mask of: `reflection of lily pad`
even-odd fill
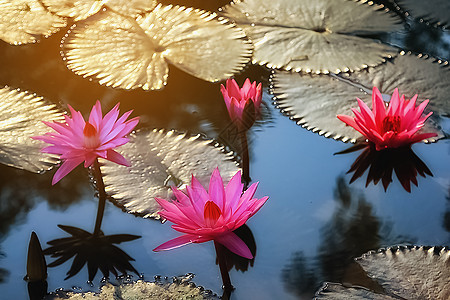
[[[238,167],[231,152],[227,152],[212,140],[206,140],[198,136],[189,137],[183,134],[178,134],[172,131],[153,130],[149,132],[141,131],[130,136],[131,141],[120,148],[120,152],[124,155],[131,164],[129,168],[106,161],[101,169],[103,174],[107,193],[112,196],[116,203],[127,211],[145,217],[160,218],[156,212],[161,208],[154,199],[155,195],[164,198],[169,197],[170,185],[179,186],[190,183],[192,173],[202,182],[207,183],[213,170],[218,166],[223,177],[228,179],[237,172]]]
[[[60,16],[74,18],[75,21],[83,20],[99,11],[104,5],[126,15],[132,16],[149,11],[157,5],[156,0],[100,0],[102,1],[94,0],[42,0],[45,6],[51,11]]]
[[[403,52],[392,60],[373,68],[352,73],[346,73],[339,76],[333,75],[304,75],[276,70],[272,77],[273,91],[276,106],[279,108],[300,125],[319,134],[339,140],[355,142],[361,135],[351,127],[347,126],[336,118],[337,114],[353,115],[351,108],[357,107],[356,97],[360,98],[371,108],[371,99],[370,94],[373,86],[377,86],[383,94],[391,95],[394,89],[398,87],[400,93],[409,98],[419,93],[419,101],[430,99],[427,109],[432,110],[435,114],[448,115],[450,110],[450,86],[446,83],[450,82],[450,70],[447,64],[435,62],[430,59],[426,59]],[[427,139],[429,143],[443,137],[443,133],[431,124],[432,120],[428,120],[424,127],[422,132],[438,132],[438,137]]]
[[[57,291],[54,295],[44,298],[56,300],[60,299],[77,300],[103,299],[146,300],[177,299],[191,299],[195,300],[210,299],[220,299],[219,297],[210,291],[197,286],[191,281],[194,275],[187,275],[185,276],[180,276],[173,279],[173,282],[163,281],[152,282],[138,281],[130,283],[127,283],[116,286],[109,283],[105,284],[101,289],[99,293],[90,292],[82,293]]]
[[[235,21],[255,44],[254,57],[254,63],[276,68],[317,73],[338,73],[342,71],[357,70],[369,66],[374,66],[384,61],[384,59],[395,55],[396,51],[391,47],[378,42],[365,36],[392,31],[400,29],[399,20],[395,15],[382,10],[382,7],[370,2],[354,0],[319,0],[311,1],[275,0],[269,1],[249,0],[241,1],[237,0],[223,9],[225,16]]]
[[[12,1],[4,0],[0,0],[0,38],[6,42],[12,44],[17,45],[36,42],[40,35],[47,37],[57,31],[62,27],[66,26],[65,20],[48,12],[45,9],[38,0],[16,0]]]
[[[41,153],[40,149],[44,147],[44,143],[31,139],[31,136],[41,135],[48,130],[47,126],[41,120],[52,121],[50,120],[63,121],[63,114],[52,104],[46,102],[43,98],[18,89],[12,89],[6,86],[0,89],[0,163],[34,172],[41,172],[48,169],[59,160],[55,156]]]
[[[408,12],[412,17],[416,18],[420,18],[433,23],[439,26],[446,25],[450,25],[450,1],[446,0],[426,0],[428,1],[420,0],[397,0],[398,5],[404,10]]]
[[[218,81],[229,77],[241,70],[250,59],[251,53],[251,45],[245,38],[245,34],[225,19],[201,10],[176,6],[166,6],[158,5],[154,10],[143,15],[138,16],[136,20],[110,11],[103,12],[77,24],[63,42],[63,48],[68,67],[77,74],[86,77],[94,76],[98,79],[100,84],[127,89],[132,89],[140,87],[145,90],[162,89],[167,82],[169,62],[192,75],[208,81]]]
[[[363,298],[370,299],[413,299],[446,300],[450,298],[450,250],[446,248],[441,248],[433,247],[429,248],[423,247],[392,247],[394,248],[382,249],[376,252],[372,251],[364,255],[356,260],[368,274],[372,278],[380,282],[385,291],[385,294],[378,294],[364,288],[356,287],[346,288],[338,284],[325,284],[323,288],[318,292],[316,299],[359,299]]]

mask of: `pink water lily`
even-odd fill
[[[155,198],[162,208],[159,214],[169,221],[175,223],[172,228],[185,234],[155,248],[154,251],[169,250],[192,243],[201,243],[213,240],[223,245],[231,251],[246,258],[254,258],[247,245],[232,231],[241,226],[261,208],[269,197],[264,197],[260,199],[253,198],[259,183],[253,183],[242,195],[243,189],[240,170],[234,175],[225,188],[219,171],[216,167],[211,176],[208,193],[193,175],[191,185],[186,187],[185,192],[173,187],[173,193],[177,200],[172,202],[159,198]]]
[[[226,81],[226,87],[221,84],[221,91],[231,120],[236,123],[238,127],[245,129],[250,128],[254,121],[256,116],[260,115],[260,109],[262,97],[262,86],[260,82],[257,86],[256,81],[251,83],[247,77],[241,89],[233,78]],[[246,106],[250,111],[245,115]]]
[[[396,148],[409,145],[437,135],[436,133],[416,133],[423,127],[426,120],[432,113],[432,111],[423,117],[422,114],[429,100],[423,101],[420,105],[416,106],[417,94],[410,100],[406,100],[404,95],[399,96],[398,89],[395,89],[387,108],[378,89],[374,86],[372,94],[372,112],[364,102],[357,98],[360,110],[352,109],[355,117],[344,115],[337,115],[339,119],[355,129],[365,136],[370,142],[374,143],[377,151],[388,148]]]
[[[76,167],[84,161],[84,167],[90,167],[98,157],[106,159],[122,165],[129,166],[129,164],[124,157],[113,149],[126,143],[130,140],[125,136],[130,133],[139,122],[138,117],[125,121],[131,115],[132,111],[125,112],[119,119],[119,103],[109,112],[103,117],[100,103],[98,100],[91,110],[87,123],[80,112],[75,110],[69,105],[71,117],[65,115],[65,123],[57,122],[43,122],[48,126],[55,130],[55,132],[49,132],[41,136],[31,137],[34,139],[43,141],[51,145],[44,148],[40,151],[58,155],[63,162],[53,177],[52,184],[56,184],[59,181]]]

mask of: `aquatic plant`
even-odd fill
[[[40,140],[53,145],[44,148],[40,151],[58,155],[64,161],[53,177],[52,184],[55,184],[70,172],[83,161],[86,168],[92,165],[97,158],[100,157],[128,167],[129,164],[125,158],[113,149],[119,146],[126,144],[129,140],[125,136],[132,131],[139,121],[139,117],[124,121],[131,115],[132,111],[125,112],[119,119],[119,103],[109,112],[103,117],[100,103],[98,100],[91,110],[88,122],[86,122],[80,112],[75,110],[68,104],[72,117],[65,116],[65,123],[55,122],[43,122],[57,132],[49,132],[41,136],[36,136],[32,138]]]
[[[154,249],[154,251],[170,250],[185,245],[193,243],[202,243],[212,240],[223,245],[231,251],[241,256],[251,259],[253,255],[245,243],[232,231],[245,224],[247,220],[257,212],[267,200],[267,196],[259,199],[253,198],[259,183],[253,183],[242,195],[243,187],[241,180],[241,175],[239,171],[234,175],[225,188],[219,171],[216,167],[211,176],[208,193],[196,178],[192,176],[191,185],[186,187],[185,193],[173,187],[173,191],[176,201],[171,202],[159,198],[155,198],[162,208],[159,215],[176,224],[172,228],[185,234],[162,244]]]
[[[433,112],[428,113],[425,117],[421,115],[429,101],[425,100],[420,105],[416,106],[417,94],[410,100],[406,100],[403,94],[400,98],[398,89],[394,90],[391,99],[387,108],[386,108],[380,92],[377,87],[373,87],[372,98],[372,112],[369,108],[363,101],[357,98],[360,109],[360,112],[355,109],[352,109],[356,117],[355,118],[345,115],[337,115],[337,118],[358,131],[366,137],[370,142],[374,143],[377,151],[388,148],[397,148],[403,146],[409,145],[437,135],[435,133],[416,133],[423,127],[426,120]]]

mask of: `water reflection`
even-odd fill
[[[50,178],[52,171],[48,172],[44,175],[36,174],[6,166],[0,164],[0,237],[5,236],[14,224],[22,223],[25,218],[27,213],[32,209],[39,199],[43,199],[47,201],[52,209],[64,209],[81,200],[89,188],[89,182],[85,172],[79,168],[75,170],[74,174],[70,176],[62,183],[50,189]]]
[[[377,151],[372,143],[356,145],[338,154],[346,153],[358,150],[363,148],[363,151],[354,162],[347,173],[354,173],[349,183],[353,182],[364,174],[369,169],[366,181],[366,187],[372,182],[376,185],[381,181],[385,191],[392,182],[392,174],[395,173],[402,186],[407,192],[411,192],[411,182],[418,187],[417,174],[421,175],[422,177],[426,177],[426,175],[433,176],[433,174],[423,161],[414,153],[410,147],[391,148]]]
[[[247,246],[252,254],[254,258],[248,259],[236,254],[224,247],[223,251],[225,256],[226,264],[228,271],[230,271],[234,268],[239,271],[244,272],[248,270],[249,266],[253,267],[254,262],[256,255],[256,243],[252,232],[250,228],[245,224],[233,231]],[[218,258],[216,258],[216,264],[218,264]]]
[[[88,274],[88,280],[92,282],[98,270],[100,270],[105,278],[109,278],[109,273],[114,274],[116,278],[119,276],[118,271],[124,275],[129,271],[139,274],[135,268],[129,262],[135,260],[122,250],[113,244],[118,244],[140,238],[140,236],[125,234],[105,235],[100,230],[99,234],[92,234],[82,229],[75,227],[62,225],[57,226],[72,236],[57,239],[47,242],[51,246],[44,250],[44,254],[58,259],[48,264],[49,267],[55,267],[60,265],[74,257],[71,267],[67,273],[67,279],[75,275],[87,264]]]
[[[320,282],[315,270],[314,266],[311,266],[311,261],[306,257],[302,251],[298,251],[293,254],[289,264],[284,267],[282,271],[282,278],[285,288],[297,296],[301,299],[311,299],[317,287],[320,286]]]

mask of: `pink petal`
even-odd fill
[[[390,101],[387,112],[387,115],[397,115],[399,110],[400,104],[400,100],[399,95],[398,88],[395,88]]]
[[[214,240],[219,243],[223,245],[231,251],[236,254],[246,258],[248,259],[252,259],[253,257],[252,253],[248,247],[235,233],[231,232],[230,233],[219,236],[217,236]]]
[[[227,79],[226,84],[226,89],[229,97],[231,98],[233,97],[239,100],[241,100],[240,88],[234,79]]]
[[[375,122],[379,127],[381,123],[382,124],[383,119],[385,118],[386,114],[385,102],[383,101],[382,96],[380,92],[377,87],[373,87],[372,94],[372,110],[375,118]]]
[[[129,167],[130,165],[130,163],[119,153],[111,149],[109,149],[107,150],[106,159],[108,160],[116,163],[122,165]]]
[[[211,201],[212,200],[220,209],[222,213],[224,209],[224,200],[225,192],[222,179],[219,171],[217,167],[213,172],[210,179],[209,188],[208,193]]]
[[[238,204],[243,190],[243,186],[244,186],[241,181],[241,173],[239,170],[232,178],[227,185],[225,189],[225,195],[227,204],[226,206],[226,210],[227,212],[233,210],[235,210]]]
[[[193,243],[193,236],[191,235],[182,235],[182,236],[175,238],[164,243],[152,250],[156,252],[161,251],[170,250],[181,247],[182,246]]]
[[[54,176],[52,180],[52,185],[54,185],[58,182],[69,173],[77,166],[83,162],[84,158],[80,157],[77,158],[65,160],[55,173]]]
[[[100,126],[102,118],[102,112],[101,105],[100,101],[97,100],[91,111],[89,118],[89,123],[92,124],[98,131]]]

